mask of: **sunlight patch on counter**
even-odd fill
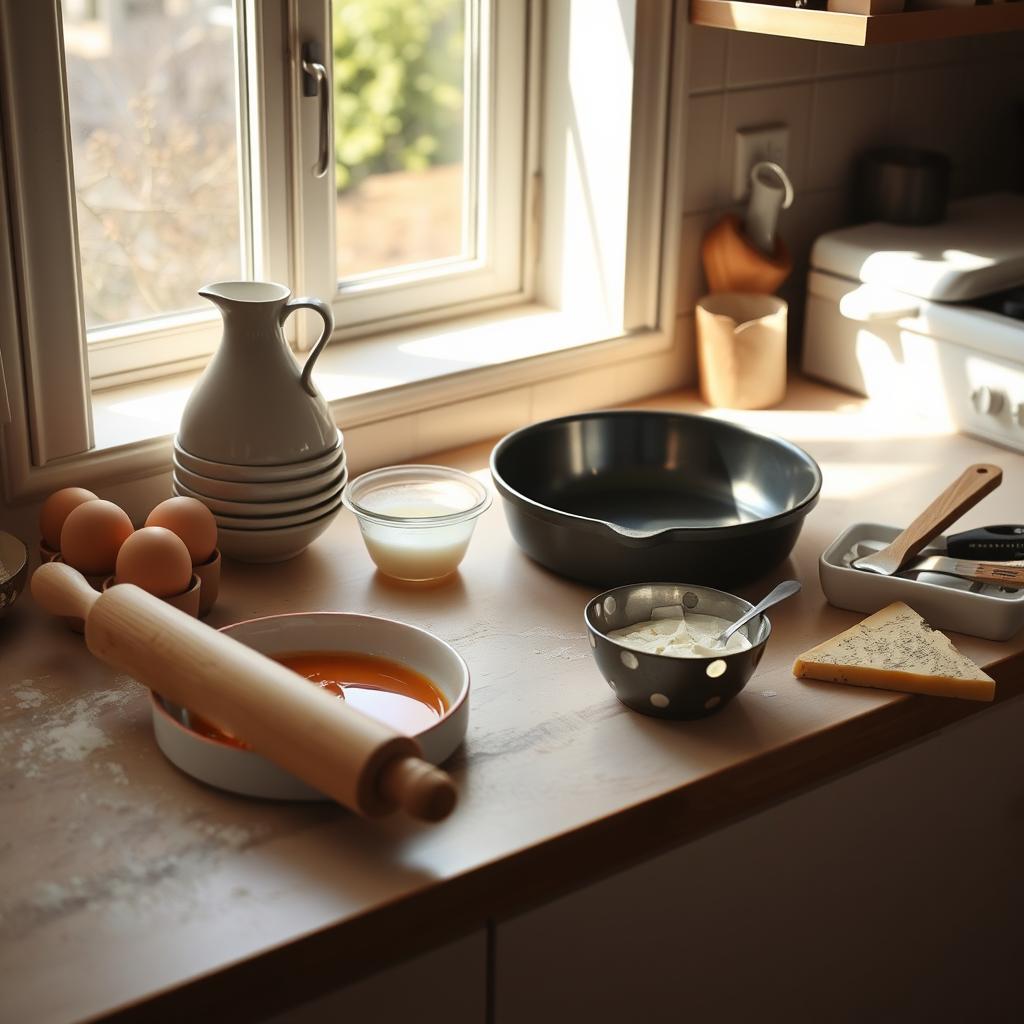
[[[956,432],[945,418],[927,419],[904,408],[897,408],[878,402],[857,403],[847,407],[825,410],[794,410],[784,409],[748,410],[711,409],[704,414],[754,430],[777,435],[793,441],[835,441],[848,443],[853,439],[860,441],[893,439],[912,437],[944,436]]]
[[[821,495],[823,500],[845,500],[863,498],[876,494],[890,494],[893,489],[906,487],[915,481],[932,475],[933,467],[927,464],[899,462],[890,463],[870,462],[855,464],[823,461],[819,463],[823,478]]]

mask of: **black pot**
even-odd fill
[[[856,201],[858,218],[864,221],[877,221],[905,225],[925,225],[938,223],[945,219],[950,187],[951,164],[949,158],[941,153],[904,147],[886,147],[869,151],[860,158],[857,176],[857,192]]]
[[[745,583],[761,576],[787,557],[796,542],[805,516],[817,502],[822,476],[814,460],[794,444],[708,417],[664,412],[612,411],[564,417],[528,426],[503,438],[492,451],[491,470],[514,539],[531,558],[562,576],[603,587],[654,580],[673,580],[717,586]]]

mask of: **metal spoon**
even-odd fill
[[[801,584],[795,580],[787,580],[779,584],[756,605],[735,622],[730,625],[716,638],[708,646],[725,646],[730,638],[737,630],[755,617],[776,604],[797,593],[801,590]]]

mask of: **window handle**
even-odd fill
[[[326,68],[320,60],[319,46],[311,42],[304,44],[302,51],[303,97],[317,97],[319,108],[319,136],[317,160],[313,167],[313,172],[316,177],[320,178],[326,175],[329,164],[329,124],[330,108],[329,85]]]

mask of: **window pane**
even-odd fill
[[[86,324],[95,327],[200,307],[195,290],[207,281],[244,276],[237,143],[237,81],[234,52],[235,15],[231,0],[63,0],[63,16]]]
[[[467,141],[465,137],[467,7],[471,0],[332,0],[337,204],[336,231],[337,271],[339,278],[397,266],[469,254],[464,239],[468,233],[464,182]]]

